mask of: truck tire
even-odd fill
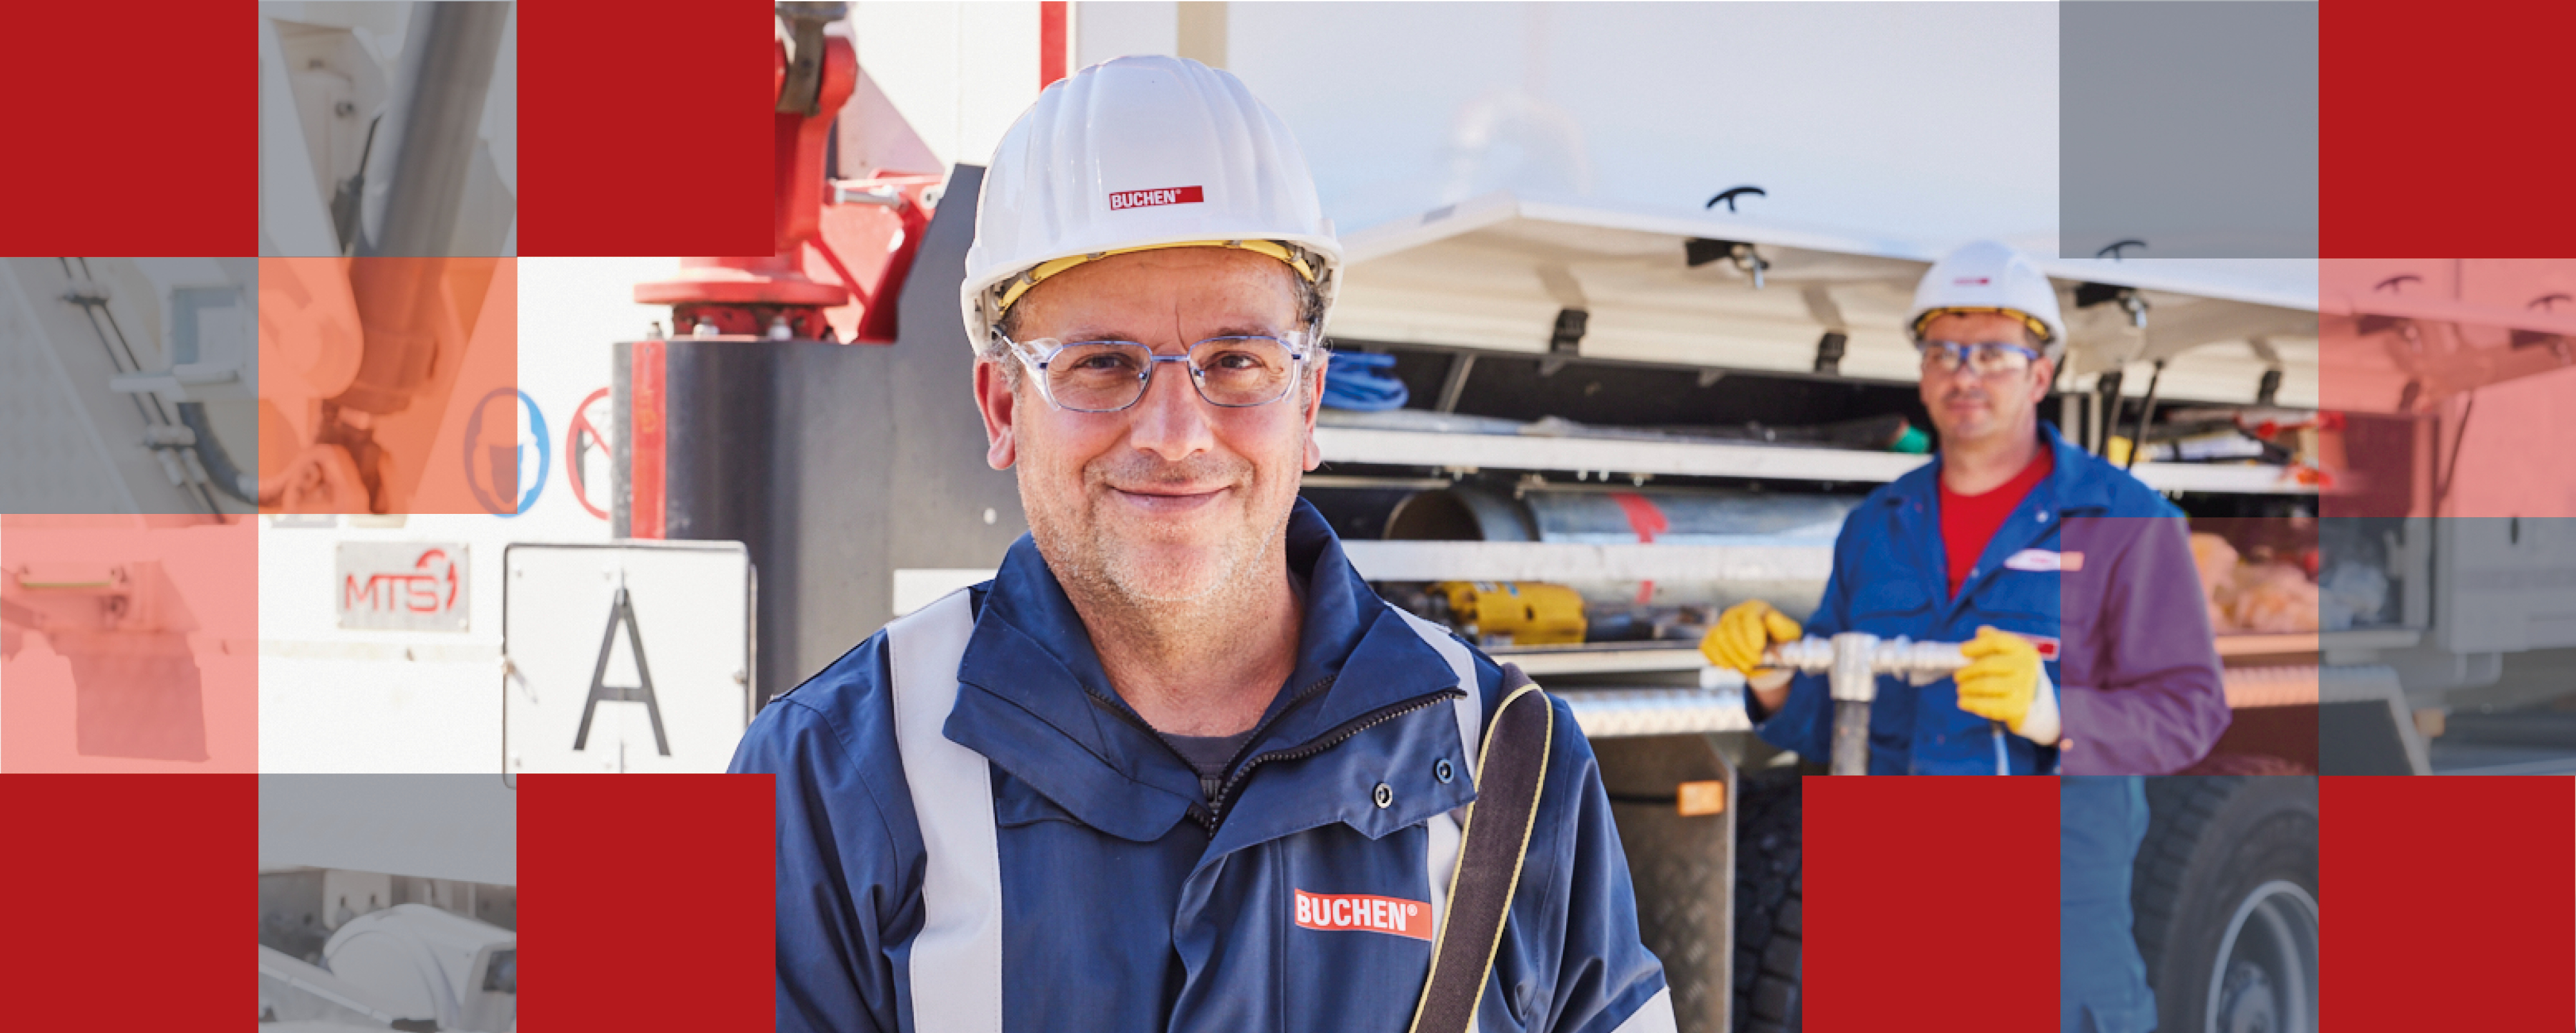
[[[1797,1033],[1801,1026],[1802,954],[1802,777],[1796,768],[1777,768],[1746,775],[1740,783],[1735,883],[1734,940],[1731,965],[1734,995],[1731,1028],[1736,1033]]]
[[[2318,798],[2316,777],[2177,776],[2146,779],[2151,821],[2133,868],[2134,929],[2164,1033],[2311,1033],[2317,1029],[2318,889]]]

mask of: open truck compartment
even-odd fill
[[[1316,432],[1325,460],[1302,491],[1343,537],[1352,560],[1391,602],[1448,625],[1566,700],[1601,756],[1636,883],[1647,944],[1664,960],[1684,1029],[1795,1030],[1801,1021],[1799,779],[1824,761],[1781,753],[1752,735],[1740,675],[1711,665],[1696,648],[1718,611],[1755,597],[1802,616],[1821,598],[1842,519],[1870,490],[1932,460],[1931,424],[1918,396],[1915,353],[1898,325],[1930,254],[1900,245],[1720,216],[1696,220],[1493,195],[1354,234],[1352,282],[1332,326],[1336,350],[1367,353],[1371,409],[1325,409]],[[2404,438],[2406,429],[2317,416],[2314,296],[2261,283],[2204,281],[2118,262],[2044,262],[2067,303],[2073,348],[2043,417],[2079,446],[2123,460],[2132,440],[2147,442],[2131,471],[2186,511],[2205,551],[2235,729],[2204,765],[2208,772],[2295,776],[2318,771],[2321,700],[2334,699],[2403,766],[2422,755],[2409,712],[2382,666],[2334,667],[2329,652],[2413,642],[2423,624],[2424,550],[2399,521],[2319,533],[2319,504],[2350,435]],[[2254,885],[2219,836],[2314,816],[2314,779],[2191,776],[2150,791],[2159,828],[2189,833],[2138,861],[2158,997],[2179,1015],[2314,1017],[2314,970],[2295,961],[2314,941],[2314,854],[2284,859]],[[2241,934],[2257,887],[2256,916],[2285,931],[2259,945]],[[1681,807],[1693,781],[1724,785],[1720,806]],[[2333,629],[2321,626],[2315,600],[2330,593],[2344,604]]]

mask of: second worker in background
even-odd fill
[[[1869,774],[2072,774],[2060,784],[2060,1026],[2067,1033],[2141,1033],[2156,1026],[2155,1005],[2131,931],[2130,870],[2149,823],[2140,775],[2180,772],[2207,754],[2230,722],[2212,632],[2180,510],[2125,471],[2070,444],[2036,416],[2064,358],[2066,332],[2053,286],[2028,258],[1998,244],[1978,243],[1945,256],[1922,279],[1906,326],[1921,353],[1921,398],[1940,436],[1936,459],[1874,492],[1845,519],[1824,598],[1804,626],[1757,599],[1729,609],[1701,645],[1711,661],[1747,676],[1747,702],[1761,739],[1810,759],[1829,756],[1834,707],[1825,677],[1764,668],[1761,655],[1771,644],[1850,631],[1925,641],[1959,641],[1971,662],[1952,677],[1909,686],[1885,675],[1871,710]]]

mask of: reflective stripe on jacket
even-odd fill
[[[1078,618],[1028,537],[1015,544],[995,580],[895,623],[763,711],[741,743],[731,770],[775,774],[778,794],[778,1028],[782,1030],[1403,1030],[1419,996],[1458,841],[1460,808],[1473,799],[1471,744],[1500,693],[1501,669],[1451,636],[1380,601],[1350,566],[1323,518],[1300,501],[1288,526],[1290,564],[1309,584],[1296,669],[1216,795],[1111,689]],[[1480,1030],[1670,1030],[1674,1021],[1660,966],[1639,942],[1631,883],[1591,751],[1560,701],[1547,787],[1479,1015]]]

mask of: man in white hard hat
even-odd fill
[[[1828,757],[1833,707],[1824,679],[1764,668],[1761,653],[1771,644],[1847,630],[1933,641],[1961,641],[1972,662],[1953,676],[1918,686],[1883,678],[1870,715],[1871,774],[2068,774],[2061,782],[2061,1018],[2066,1031],[2141,1033],[2154,1025],[2154,1006],[2130,932],[2128,873],[2148,818],[2139,775],[2179,772],[2207,754],[2229,722],[2213,639],[2180,510],[2122,470],[2069,444],[2036,414],[2054,381],[2067,338],[2054,286],[2026,256],[1999,244],[1977,242],[1943,257],[1920,281],[1907,326],[1921,353],[1921,398],[1940,436],[1936,460],[1873,492],[1845,521],[1823,602],[1803,626],[1760,600],[1731,607],[1701,646],[1713,662],[1745,673],[1758,735],[1809,758]]]
[[[1232,76],[1183,59],[1144,57],[1107,61],[1049,88],[1005,137],[985,178],[962,299],[993,467],[1015,469],[1032,530],[1011,549],[995,579],[896,622],[759,715],[732,768],[777,775],[778,982],[780,1030],[1396,1030],[1452,1007],[1490,1030],[1672,1030],[1662,968],[1640,944],[1629,877],[1591,751],[1567,712],[1460,640],[1381,601],[1351,567],[1329,527],[1297,494],[1300,475],[1320,462],[1313,434],[1325,360],[1321,334],[1342,261],[1298,148],[1282,123]],[[1545,774],[1525,831],[1495,865],[1461,863],[1495,838],[1467,818],[1508,801],[1482,781],[1487,718],[1536,703],[1556,719],[1523,766]],[[1445,936],[1473,886],[1516,878],[1494,901],[1500,939],[1461,947]],[[1425,992],[1436,945],[1461,953],[1467,996],[1442,1005]]]

